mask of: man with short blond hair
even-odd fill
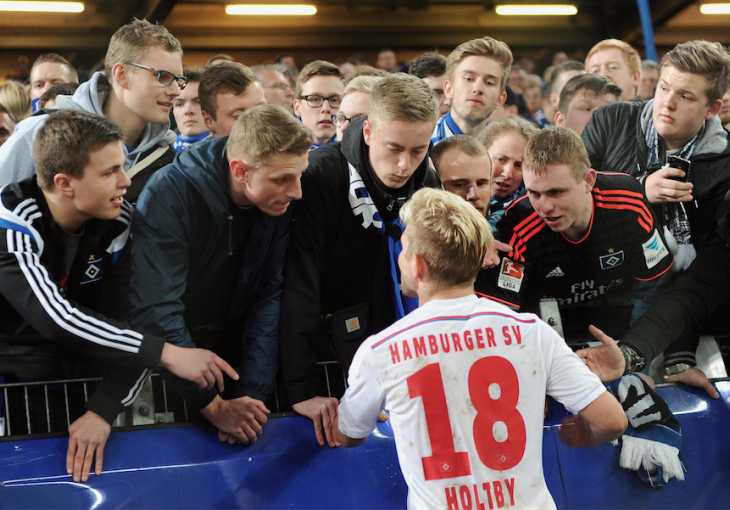
[[[637,98],[639,90],[641,71],[641,60],[637,51],[627,43],[616,39],[606,39],[596,44],[589,52],[585,60],[586,72],[602,75],[610,79],[622,89],[622,97],[626,102]]]
[[[313,420],[316,436],[321,445],[335,446],[333,425],[339,395],[325,397],[327,390],[317,379],[317,361],[337,358],[343,371],[347,371],[357,346],[369,335],[389,325],[414,305],[402,296],[395,267],[401,230],[396,222],[399,209],[418,188],[440,186],[438,175],[429,167],[428,156],[431,135],[438,116],[438,104],[429,87],[415,76],[397,73],[382,79],[373,89],[369,117],[354,120],[345,131],[342,142],[325,146],[310,153],[308,171],[302,177],[303,199],[297,203],[297,215],[287,256],[281,326],[281,363],[283,380],[294,410]]]
[[[347,447],[362,445],[374,429],[381,410],[388,408],[399,460],[408,488],[407,509],[440,509],[486,507],[543,508],[556,508],[544,479],[541,460],[545,395],[550,393],[576,415],[563,421],[562,440],[572,446],[584,446],[617,439],[628,425],[621,405],[551,328],[532,314],[517,314],[502,305],[474,295],[474,281],[493,239],[486,219],[461,199],[441,190],[427,189],[417,191],[400,213],[405,229],[399,264],[404,292],[419,299],[419,308],[384,331],[367,339],[360,347],[352,364],[347,392],[341,401],[334,436]],[[571,441],[569,430],[584,434],[584,441]]]
[[[301,119],[302,123],[314,133],[314,141],[313,148],[317,148],[330,142],[335,139],[336,128],[332,122],[332,114],[338,113],[344,88],[343,76],[338,66],[329,62],[318,60],[308,64],[302,69],[297,78],[294,103],[294,112]]]
[[[240,367],[240,379],[231,399],[223,399],[216,390],[201,391],[180,381],[172,387],[217,427],[221,441],[251,443],[260,435],[268,413],[264,403],[273,390],[278,358],[280,305],[285,253],[292,214],[291,202],[301,198],[300,178],[307,165],[307,153],[312,141],[312,134],[280,105],[263,105],[246,110],[237,120],[229,137],[212,140],[187,149],[151,180],[140,197],[134,216],[130,306],[130,323],[182,347],[207,346]]]
[[[506,98],[505,88],[513,59],[511,51],[505,43],[489,37],[485,37],[462,43],[447,57],[447,79],[444,85],[445,96],[451,100],[451,110],[439,120],[432,136],[432,142],[436,144],[443,139],[456,134],[465,134],[475,136],[488,124],[488,118],[497,105],[502,105]]]
[[[221,138],[229,135],[237,119],[247,110],[262,104],[266,104],[264,89],[261,83],[252,71],[248,67],[236,62],[221,62],[204,70],[200,80],[198,91],[203,118],[206,126],[211,133],[213,138]]]

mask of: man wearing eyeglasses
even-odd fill
[[[157,170],[174,159],[175,153],[171,146],[177,136],[169,128],[169,115],[174,101],[188,80],[183,76],[182,49],[178,40],[161,25],[155,25],[143,20],[136,20],[120,28],[112,37],[107,51],[104,72],[95,73],[89,82],[83,83],[72,97],[61,96],[57,98],[56,107],[61,109],[70,108],[83,110],[103,116],[120,127],[124,135],[125,157],[124,168],[132,181],[125,198],[134,204],[148,178]],[[32,144],[39,129],[45,122],[48,115],[39,115],[28,119],[16,129],[15,133],[0,149],[0,186],[30,177],[36,173],[32,158]]]
[[[258,65],[250,68],[263,85],[266,100],[268,104],[279,104],[293,113],[293,109],[294,93],[287,79],[281,69],[284,66],[276,65]]]
[[[301,119],[302,123],[314,133],[314,149],[335,140],[336,128],[332,121],[332,114],[338,113],[344,89],[344,84],[339,67],[329,62],[319,60],[307,64],[302,70],[297,78],[296,95],[294,102],[294,112]]]

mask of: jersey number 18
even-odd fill
[[[476,450],[482,463],[492,470],[506,470],[514,467],[522,460],[526,445],[526,429],[523,417],[516,408],[519,397],[519,382],[513,365],[504,357],[492,356],[479,359],[471,367],[468,378],[469,396],[477,413],[473,426],[473,436]],[[468,452],[456,452],[452,436],[452,432],[439,362],[427,366],[408,378],[410,398],[422,397],[432,455],[422,458],[425,480],[454,478],[471,474]]]

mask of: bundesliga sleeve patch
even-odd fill
[[[515,292],[519,292],[524,278],[524,266],[504,257],[501,264],[499,277],[497,283],[498,287]]]
[[[669,255],[669,252],[660,236],[658,231],[655,229],[651,238],[646,242],[642,244],[643,252],[647,267],[650,269],[657,265],[665,256]]]

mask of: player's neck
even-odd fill
[[[422,284],[422,287],[419,286],[418,292],[419,306],[420,307],[430,301],[456,299],[468,296],[474,294],[474,285],[473,284],[463,287],[453,287],[445,289],[441,288],[435,288],[434,286],[427,284]]]

